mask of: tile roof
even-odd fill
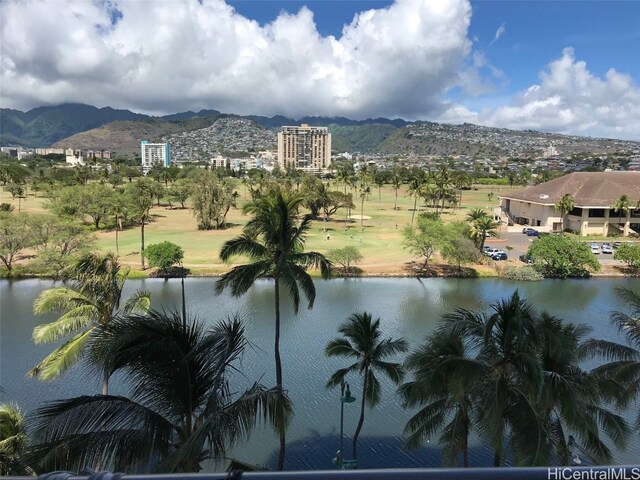
[[[625,193],[629,198],[632,207],[640,200],[640,172],[626,172],[575,172],[520,191],[501,195],[502,198],[521,200],[529,202],[549,205],[557,203],[564,194],[571,194],[577,207],[584,206],[609,207]]]

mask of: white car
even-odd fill
[[[602,246],[602,253],[605,254],[613,254],[613,250],[611,246],[607,244],[606,244]]]
[[[600,248],[598,244],[597,243],[593,243],[592,245],[591,243],[591,252],[595,254],[600,254]]]

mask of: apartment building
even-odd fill
[[[301,126],[283,126],[282,129],[278,134],[278,163],[282,169],[295,169],[314,172],[319,172],[328,168],[331,163],[331,135],[328,131],[328,127],[313,127],[303,123]]]
[[[169,167],[171,163],[170,154],[170,147],[169,143],[151,143],[146,140],[141,140],[141,162],[144,174],[148,173],[153,164],[159,163],[165,167]]]

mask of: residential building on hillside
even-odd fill
[[[605,235],[613,234],[630,235],[633,231],[640,232],[640,210],[634,208],[640,200],[640,172],[575,172],[520,191],[501,195],[501,210],[511,224],[532,226],[541,231],[560,231],[567,228],[578,232],[582,235]],[[555,205],[566,194],[570,194],[574,201],[574,208],[566,217],[564,226],[562,215],[555,209]],[[629,208],[626,212],[614,209],[615,202],[624,195],[629,198]]]
[[[81,165],[85,165],[84,159],[80,150],[75,150],[71,148],[67,148],[65,151],[65,155],[66,163],[73,166]]]
[[[294,169],[317,172],[327,169],[331,163],[331,135],[328,131],[328,127],[313,127],[303,123],[301,126],[283,126],[281,131],[278,134],[278,161],[280,166],[283,170]]]
[[[165,167],[169,167],[171,163],[170,152],[170,147],[169,143],[151,143],[146,140],[141,140],[141,162],[144,174],[146,175],[151,168],[153,164],[160,163]]]

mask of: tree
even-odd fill
[[[534,261],[534,268],[547,277],[555,277],[559,278],[588,276],[592,272],[597,272],[601,268],[598,260],[586,244],[577,242],[569,237],[557,235],[548,235],[537,239],[529,247],[528,254]]]
[[[180,179],[173,184],[169,190],[169,194],[170,198],[180,203],[182,208],[185,209],[185,202],[191,194],[191,187],[189,179]]]
[[[629,197],[625,193],[621,197],[616,200],[612,206],[614,211],[619,213],[619,220],[618,225],[622,232],[624,232],[624,227],[622,224],[622,215],[626,216],[629,211],[631,207],[631,202]]]
[[[269,277],[274,279],[275,309],[275,335],[274,350],[277,390],[284,394],[279,346],[280,342],[280,285],[287,289],[293,300],[294,312],[297,313],[300,302],[300,288],[308,301],[308,308],[312,308],[315,297],[315,287],[312,279],[306,271],[308,267],[320,268],[321,276],[327,279],[332,264],[321,254],[316,252],[304,252],[306,237],[311,227],[311,216],[306,214],[298,225],[295,218],[304,199],[296,193],[283,191],[278,186],[244,206],[245,213],[253,214],[253,218],[245,225],[242,235],[226,242],[221,249],[220,258],[225,262],[238,255],[244,255],[251,259],[252,263],[234,267],[216,282],[216,291],[219,293],[229,286],[233,295],[238,296],[246,293],[258,278]],[[279,426],[280,433],[280,449],[277,468],[282,471],[284,465],[285,449],[285,424]]]
[[[81,194],[84,198],[81,205],[80,214],[90,216],[97,231],[100,227],[100,222],[108,218],[111,211],[115,195],[114,190],[105,185],[94,183],[81,188]]]
[[[229,186],[219,179],[215,173],[210,171],[201,171],[193,180],[191,194],[193,206],[193,212],[198,222],[198,228],[202,230],[219,229],[225,228],[226,224],[226,216],[233,203],[232,190]]]
[[[477,249],[474,242],[468,238],[460,236],[454,236],[447,241],[444,245],[441,252],[443,257],[450,262],[455,262],[459,272],[462,272],[462,265],[479,261],[481,257],[480,253]]]
[[[68,219],[46,216],[38,216],[33,219],[34,232],[37,237],[38,251],[37,257],[34,263],[43,271],[51,275],[56,279],[65,279],[72,265],[82,256],[88,253],[95,243],[95,238],[86,232],[85,228]]]
[[[352,246],[348,246],[343,248],[335,249],[330,250],[327,254],[327,256],[331,262],[341,265],[343,275],[358,270],[354,265],[360,262],[364,258],[358,249]]]
[[[24,464],[22,457],[25,453],[27,445],[27,438],[25,420],[20,410],[17,406],[8,404],[0,404],[0,476],[35,476],[33,470]]]
[[[467,213],[466,218],[468,222],[473,223],[478,220],[489,216],[485,209],[479,208],[474,208],[476,209],[472,209]]]
[[[140,226],[141,238],[141,248],[140,253],[141,265],[141,269],[145,270],[144,241],[145,243],[144,228],[146,223],[150,217],[150,211],[153,204],[153,196],[152,181],[146,178],[142,178],[128,185],[125,193],[130,209],[131,215]]]
[[[474,397],[474,407],[478,413],[477,424],[479,432],[491,445],[494,451],[494,467],[500,466],[504,457],[505,436],[509,437],[511,447],[518,458],[518,463],[524,465],[538,465],[544,463],[546,452],[546,433],[543,422],[537,411],[533,396],[541,382],[542,372],[536,354],[540,340],[536,328],[535,315],[530,304],[515,291],[510,298],[493,303],[490,314],[460,309],[443,317],[443,324],[438,328],[436,335],[460,336],[470,350],[478,352],[473,361],[465,363],[465,367],[457,370],[458,379],[452,380],[460,385],[473,385]]]
[[[575,202],[573,196],[568,193],[562,196],[560,200],[556,203],[554,207],[556,211],[560,212],[562,219],[562,230],[564,231],[565,227],[565,223],[566,216],[573,210],[575,206]]]
[[[413,228],[414,219],[417,208],[417,202],[419,197],[421,196],[424,183],[423,177],[417,176],[411,179],[408,185],[407,194],[414,197],[414,207],[412,213],[411,228]]]
[[[418,411],[407,423],[404,430],[408,435],[405,444],[407,448],[414,449],[419,447],[439,431],[441,432],[437,443],[444,449],[445,464],[455,465],[458,454],[463,453],[463,466],[468,467],[468,438],[472,430],[473,390],[475,382],[473,377],[465,375],[465,367],[472,366],[472,372],[478,371],[476,363],[470,355],[462,337],[454,334],[442,335],[438,333],[428,337],[424,344],[408,356],[404,364],[406,369],[413,373],[413,380],[402,385],[399,390],[405,408],[421,407]]]
[[[402,180],[399,174],[397,172],[393,174],[391,181],[392,188],[394,189],[395,193],[394,210],[397,210],[397,202],[398,190],[401,188],[402,184]]]
[[[423,269],[427,269],[429,261],[437,250],[441,248],[444,244],[446,236],[446,228],[444,224],[441,220],[434,220],[421,215],[418,219],[416,228],[412,230],[411,226],[406,226],[403,230],[403,244],[412,254],[421,256],[424,260]]]
[[[363,210],[364,202],[366,198],[370,193],[370,189],[367,185],[367,187],[361,186],[361,191],[360,195],[361,201],[361,231],[364,231],[364,217]]]
[[[146,250],[145,254],[149,262],[149,266],[159,268],[160,274],[166,276],[170,267],[181,262],[184,256],[184,251],[180,246],[168,241],[165,241],[160,243],[149,245]]]
[[[35,449],[45,470],[59,467],[75,471],[86,467],[143,472],[151,466],[158,472],[198,472],[207,459],[224,459],[227,447],[246,437],[260,420],[273,425],[278,424],[279,407],[289,414],[292,407],[287,397],[282,398],[276,389],[269,389],[256,382],[238,396],[229,383],[229,375],[237,369],[237,364],[247,343],[241,323],[236,319],[219,323],[210,331],[203,323],[193,319],[185,326],[179,313],[152,312],[144,316],[132,315],[102,326],[97,330],[91,357],[96,365],[110,374],[122,372],[134,387],[129,397],[106,395],[85,396],[50,402],[36,412],[34,438],[37,443]]]
[[[149,294],[139,290],[121,306],[120,301],[128,272],[121,272],[121,267],[114,254],[110,253],[104,256],[89,254],[81,258],[70,275],[70,286],[46,289],[34,301],[33,312],[38,315],[54,312],[63,312],[62,316],[50,323],[42,324],[34,328],[33,339],[36,344],[56,342],[72,334],[76,334],[57,348],[30,371],[27,375],[45,380],[51,380],[61,375],[81,360],[86,353],[86,347],[97,326],[109,324],[117,315],[146,311],[150,304]],[[108,375],[105,371],[103,378],[103,395],[108,393]]]
[[[22,185],[13,183],[8,185],[4,188],[11,194],[14,201],[17,197],[18,199],[18,210],[20,213],[21,209],[21,199],[24,198],[24,188]]]
[[[356,361],[352,364],[335,372],[327,383],[327,388],[331,389],[341,384],[348,373],[356,372],[362,377],[363,381],[360,416],[352,442],[352,451],[353,459],[357,461],[357,441],[364,423],[365,415],[365,404],[371,409],[379,403],[381,395],[381,386],[375,372],[381,372],[397,385],[403,380],[404,370],[401,364],[386,361],[387,358],[407,350],[407,342],[403,339],[381,338],[380,319],[373,321],[371,314],[365,312],[361,314],[352,314],[338,329],[343,336],[330,341],[325,348],[325,354],[330,357],[334,356],[345,357]]]
[[[588,373],[581,366],[587,360],[593,358],[594,350],[584,338],[591,332],[591,328],[583,324],[566,323],[544,311],[537,319],[537,331],[540,336],[538,355],[543,374],[538,403],[538,410],[546,425],[550,452],[559,458],[562,465],[571,464],[571,447],[567,442],[567,435],[571,433],[577,436],[582,449],[587,452],[590,458],[598,464],[607,464],[612,462],[611,451],[601,438],[600,431],[606,433],[618,448],[624,448],[629,429],[623,417],[608,408],[608,392],[615,391],[620,387],[599,375],[596,370]]]
[[[629,266],[631,270],[637,273],[640,272],[640,245],[622,244],[616,251],[614,255],[614,259],[623,261]]]
[[[24,213],[15,214],[0,212],[0,258],[6,267],[10,277],[12,275],[14,262],[21,251],[36,245],[37,239],[32,218],[28,215]]]
[[[471,238],[473,239],[479,250],[481,253],[483,251],[485,242],[487,237],[496,237],[498,234],[496,230],[499,225],[490,216],[484,216],[474,221],[470,233]]]

